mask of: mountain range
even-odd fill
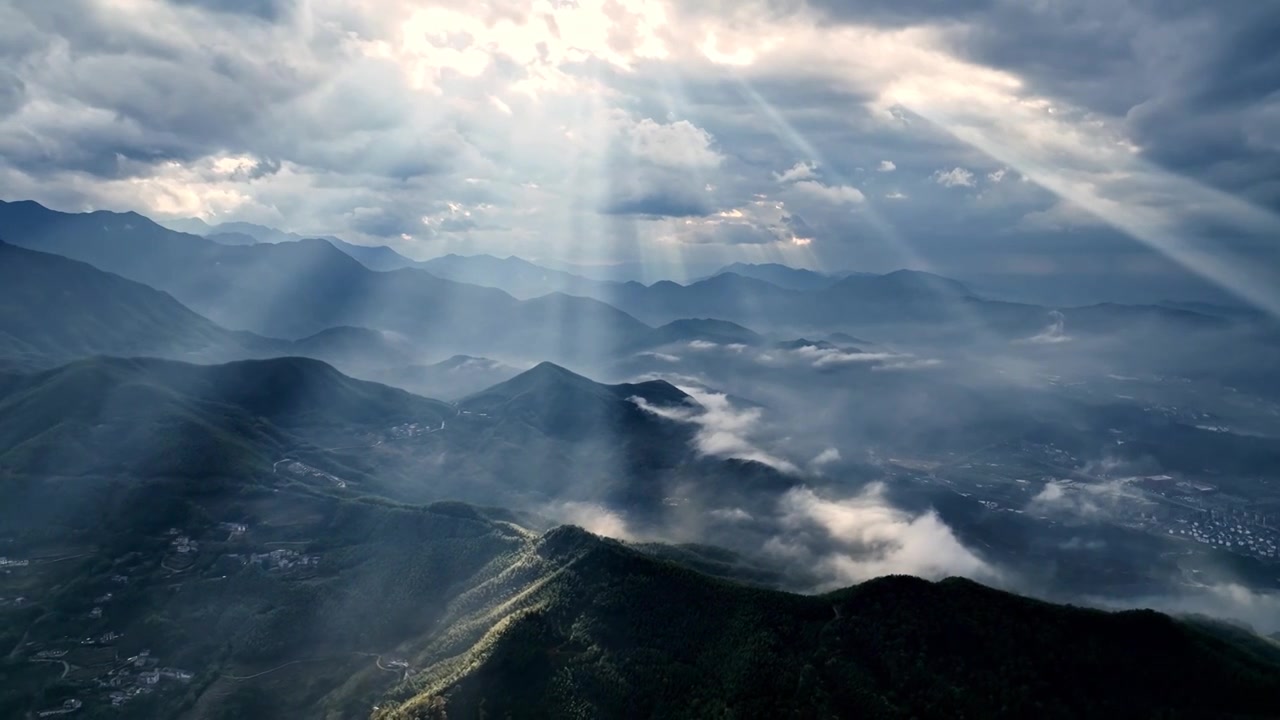
[[[170,231],[136,214],[93,213],[72,215],[53,212],[33,203],[0,204],[0,227],[7,241],[26,248],[60,254],[170,293],[179,301],[222,326],[279,338],[302,338],[341,325],[397,332],[425,346],[445,340],[457,350],[483,351],[516,347],[548,357],[593,351],[592,343],[628,342],[650,328],[600,301],[557,294],[522,302],[501,291],[441,279],[417,269],[374,272],[324,240],[227,246],[199,237]]]
[[[512,258],[450,256],[384,272],[371,269],[327,239],[311,239],[249,245],[223,245],[204,238],[168,230],[135,213],[61,214],[30,202],[0,203],[0,236],[13,245],[64,255],[169,293],[191,309],[228,328],[288,339],[305,337],[339,325],[397,332],[425,346],[446,340],[452,353],[486,354],[519,348],[531,356],[571,360],[631,345],[652,326],[689,318],[713,318],[776,332],[842,332],[870,327],[934,325],[1020,338],[1036,334],[1053,320],[1048,307],[984,300],[958,281],[909,269],[883,275],[849,274],[821,286],[799,291],[729,271],[685,286],[667,281],[651,284],[587,281]],[[1170,332],[1227,325],[1229,319],[1169,307],[1100,305],[1059,311],[1071,332],[1105,332],[1119,325],[1141,324]],[[521,297],[553,287],[555,291],[522,301],[497,288],[505,285]],[[485,281],[491,288],[438,277]]]
[[[1280,460],[1266,431],[1245,433],[1187,405],[1209,383],[1232,383],[1228,404],[1268,421],[1269,398],[1280,341],[1265,317],[1202,303],[1055,308],[991,300],[955,279],[917,271],[827,274],[772,264],[735,264],[690,283],[597,281],[511,257],[451,256],[418,262],[393,251],[248,224],[156,223],[136,213],[59,213],[30,202],[0,203],[0,649],[0,716],[24,717],[60,708],[84,717],[280,718],[613,717],[1266,717],[1280,715],[1280,646],[1240,626],[1143,610],[1113,613],[1041,602],[960,578],[929,580],[891,575],[832,590],[866,574],[859,558],[906,554],[962,552],[972,576],[1012,588],[1015,576],[1098,574],[1126,587],[1170,566],[1186,575],[1192,553],[1155,552],[1118,561],[1079,537],[1080,523],[1035,505],[1066,497],[1096,471],[1078,458],[1103,446],[1101,491],[1080,496],[1080,513],[1108,513],[1111,486],[1179,474],[1178,493],[1239,492],[1236,476],[1263,486]],[[1110,529],[1106,543],[1167,549],[1136,530],[1146,517]],[[969,476],[1001,486],[979,500],[949,482]],[[1142,407],[1119,402],[1154,387],[1175,389]],[[1076,379],[1091,362],[1113,374],[1096,387]],[[1240,562],[1230,572],[1264,574],[1271,566]],[[1033,460],[998,468],[1024,450]]]
[[[99,357],[83,360],[35,374],[5,376],[0,388],[0,417],[7,418],[0,430],[0,471],[28,477],[73,475],[99,477],[122,471],[150,478],[173,474],[215,477],[243,472],[265,472],[286,452],[408,423],[436,426],[454,413],[450,406],[386,386],[350,379],[322,362],[299,357],[211,365],[195,365],[164,360]]]
[[[655,416],[631,414],[635,397],[678,408],[691,400],[666,382],[606,387],[547,363],[451,406],[348,378],[317,361],[285,358],[207,366],[148,360],[93,359],[38,373],[0,376],[0,473],[7,499],[0,514],[9,556],[33,557],[35,564],[0,576],[8,621],[0,625],[0,714],[16,717],[81,697],[88,717],[371,717],[377,720],[458,717],[970,717],[1190,715],[1268,716],[1280,711],[1280,648],[1244,630],[1204,620],[1177,620],[1149,611],[1107,613],[1026,599],[957,578],[935,583],[894,575],[819,595],[797,595],[766,587],[729,552],[623,543],[525,514],[451,502],[409,506],[337,482],[334,442],[430,444],[461,427],[490,452],[506,438],[534,435],[581,443],[594,426],[635,438],[676,427]],[[146,686],[148,667],[170,674],[114,708],[105,699],[114,687]],[[7,600],[14,579],[32,589],[21,604]],[[390,430],[416,427],[431,431],[397,440]],[[507,482],[524,482],[517,465]]]
[[[280,349],[272,341],[249,333],[228,331],[187,308],[165,292],[60,256],[27,250],[0,241],[0,355],[13,364],[27,367],[56,364],[91,355],[154,356],[207,360],[230,359]]]
[[[752,263],[734,262],[701,279],[708,279],[717,275],[729,273],[745,277],[763,280],[783,288],[800,291],[811,291],[829,287],[845,278],[853,276],[870,276],[874,274],[849,271],[833,273],[826,273],[800,268],[795,268],[777,263]]]

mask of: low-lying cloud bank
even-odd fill
[[[1065,333],[1065,316],[1060,311],[1054,310],[1049,313],[1050,322],[1041,332],[1036,335],[1016,342],[1035,344],[1057,344],[1071,341],[1072,338]]]
[[[1113,610],[1144,607],[1176,615],[1202,615],[1244,624],[1256,631],[1265,634],[1280,632],[1280,592],[1268,591],[1257,591],[1236,583],[1223,583],[1188,588],[1177,594],[1118,599],[1103,597],[1088,598],[1091,603],[1100,607]]]
[[[794,488],[779,499],[779,510],[783,533],[769,540],[765,548],[765,554],[805,564],[824,578],[817,590],[831,589],[888,574],[903,573],[932,578],[960,575],[980,580],[994,581],[1000,579],[1000,572],[961,543],[934,511],[912,514],[892,506],[886,498],[884,485],[875,482],[857,495],[844,498],[826,498],[808,487]]]
[[[622,514],[599,503],[570,501],[550,505],[541,509],[542,513],[560,522],[576,525],[594,534],[626,541],[633,541],[638,539],[630,528],[626,519]]]
[[[697,387],[686,386],[679,388],[692,397],[700,407],[658,407],[637,396],[630,400],[643,410],[669,420],[692,424],[698,427],[695,437],[696,449],[704,455],[755,461],[787,474],[799,474],[799,469],[794,463],[762,448],[753,440],[763,420],[763,411],[759,408],[737,408],[725,394],[711,392]]]
[[[1041,491],[1031,499],[1026,508],[1031,514],[1089,521],[1101,520],[1114,515],[1121,505],[1128,501],[1138,501],[1137,496],[1127,490],[1123,479],[1096,483],[1082,483],[1070,480],[1051,480],[1045,484]]]
[[[739,343],[724,344],[702,340],[693,340],[683,346],[690,350],[705,353],[720,351],[749,357],[761,365],[772,367],[808,366],[817,369],[829,369],[846,366],[870,366],[871,370],[888,371],[922,370],[941,366],[944,362],[937,358],[923,358],[908,352],[879,351],[869,352],[821,343],[808,344],[795,347],[777,347],[766,350],[758,349]]]

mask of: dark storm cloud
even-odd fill
[[[1273,183],[1280,169],[1280,138],[1273,132],[1266,138],[1263,128],[1274,125],[1280,81],[1280,13],[1269,3],[1226,2],[1201,4],[1193,13],[1183,4],[1132,3],[1123,13],[1113,4],[1083,3],[1070,12],[1038,15],[1024,8],[1004,26],[1021,28],[1014,34],[989,25],[979,26],[966,47],[978,60],[1009,68],[1032,80],[1038,88],[1096,111],[1126,117],[1130,133],[1145,157],[1163,167],[1280,208],[1280,188]],[[1110,13],[1117,13],[1121,22],[1105,22]]]
[[[713,211],[706,199],[691,193],[668,190],[656,190],[651,192],[614,198],[607,201],[601,208],[601,213],[608,215],[632,215],[650,217],[687,217],[704,216]]]
[[[0,117],[10,114],[18,110],[26,100],[26,87],[24,82],[11,72],[0,70]]]
[[[1129,126],[1148,157],[1166,168],[1195,176],[1224,189],[1239,192],[1253,200],[1280,209],[1280,84],[1280,11],[1264,2],[1230,13],[1220,12],[1189,40],[1203,50],[1173,75],[1168,92],[1138,105],[1128,113]]]
[[[401,181],[446,170],[466,143],[449,127],[409,127],[405,122],[412,105],[399,81],[399,69],[389,63],[352,57],[324,27],[305,37],[289,28],[237,21],[231,11],[282,20],[291,3],[199,2],[202,8],[221,11],[197,27],[184,23],[183,32],[165,35],[79,0],[49,4],[22,0],[0,14],[10,32],[23,36],[15,63],[29,84],[36,83],[47,100],[40,111],[0,129],[0,146],[9,165],[38,176],[71,169],[107,179],[149,174],[150,167],[165,161],[187,163],[225,151],[274,159],[258,166],[260,174],[279,168],[279,157],[319,170],[369,174]],[[7,86],[0,77],[0,116],[6,108]]]
[[[802,217],[795,214],[784,216],[781,223],[795,236],[801,238],[814,238],[817,233],[813,227]]]
[[[807,5],[833,20],[849,22],[891,25],[907,25],[925,22],[954,21],[979,17],[1002,5],[998,0],[861,0],[857,2],[848,2],[844,0],[808,0]],[[791,3],[774,1],[776,6],[783,7]]]
[[[37,175],[70,169],[109,179],[147,171],[147,166],[164,161],[189,162],[228,148],[243,146],[257,123],[278,105],[304,92],[315,78],[298,62],[266,54],[273,44],[264,33],[240,33],[211,22],[198,33],[162,35],[133,18],[111,13],[94,4],[75,1],[48,3],[20,0],[1,16],[7,26],[25,37],[12,64],[21,69],[31,97],[36,91],[44,102],[27,104],[25,113],[0,129],[0,143],[9,164]]]
[[[269,21],[274,21],[283,17],[292,11],[294,6],[293,0],[165,0],[171,5],[197,7],[215,12],[250,15]]]
[[[1164,168],[1280,210],[1280,122],[1280,12],[1274,3],[1237,0],[1216,3],[1191,0],[1049,0],[1032,3],[995,2],[991,0],[871,2],[847,3],[830,0],[809,0],[808,5],[833,21],[893,25],[929,23],[945,28],[953,50],[974,61],[1008,70],[1029,81],[1031,90],[1107,116],[1127,119],[1126,127],[1143,157]]]
[[[568,22],[534,47],[503,52],[519,35],[486,34],[500,16],[518,24],[533,16],[521,2],[481,7],[455,0],[432,3],[433,21],[458,27],[422,38],[402,37],[411,3],[177,0],[115,5],[104,0],[0,0],[0,180],[14,193],[62,202],[62,208],[115,207],[169,215],[211,213],[313,234],[412,235],[426,253],[448,251],[554,253],[557,240],[598,224],[625,239],[589,248],[611,262],[658,238],[678,240],[677,251],[745,260],[744,244],[770,245],[827,267],[888,270],[911,264],[945,273],[992,266],[1006,255],[1105,256],[1147,251],[1065,203],[1036,182],[1021,182],[1037,163],[1066,173],[1122,204],[1154,194],[1124,191],[1122,177],[1147,170],[1091,130],[1099,116],[1116,139],[1134,141],[1142,159],[1256,200],[1280,195],[1280,106],[1267,105],[1264,87],[1274,82],[1275,15],[1262,4],[1137,0],[981,0],[808,0],[781,0],[671,4],[659,35],[667,51],[617,64],[586,51]],[[1002,69],[1025,82],[996,89],[1011,105],[979,107],[972,122],[977,129],[1028,124],[1028,137],[1081,146],[1073,156],[995,159],[948,128],[946,116],[880,103],[897,80],[938,77],[945,87],[987,90],[981,65]],[[862,58],[856,48],[811,48],[825,63],[809,62],[810,47],[840,23],[874,27],[864,33],[877,58]],[[721,29],[725,54],[750,47],[760,62],[732,67],[709,62],[697,45],[709,29]],[[1075,106],[1042,127],[1035,118],[999,115],[1021,98]],[[974,174],[974,187],[944,188],[929,178],[958,167]],[[828,193],[776,179],[801,162]],[[1173,191],[1148,203],[1158,213],[1195,205]],[[611,29],[617,48],[634,48],[643,33],[631,25]],[[577,12],[570,4],[553,4],[553,12]],[[847,55],[850,72],[831,72]],[[987,177],[1008,167],[1003,183]]]
[[[422,230],[421,217],[401,208],[365,207],[356,207],[347,214],[349,227],[357,231],[371,236],[383,238],[397,237],[403,234],[412,234]]]

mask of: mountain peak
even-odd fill
[[[962,283],[956,280],[932,273],[924,271],[908,269],[900,269],[881,276],[882,280],[889,281],[902,285],[913,285],[917,287],[925,287],[937,291],[945,291],[951,293],[965,295],[972,295],[971,291]]]
[[[591,381],[586,378],[550,361],[542,361],[523,374],[535,378],[540,377]]]
[[[463,354],[457,354],[435,364],[436,367],[445,368],[457,368],[472,363],[482,363],[486,365],[498,365],[497,361],[487,358]]]
[[[917,299],[946,297],[956,299],[974,296],[968,287],[956,280],[924,271],[904,269],[881,275],[853,275],[843,278],[828,288],[829,292],[859,296],[874,300],[903,299],[912,298]]]
[[[723,276],[734,276],[771,284],[788,290],[808,291],[830,286],[836,279],[826,274],[808,269],[791,267],[780,263],[753,263],[735,262],[716,271],[708,280]]]
[[[668,405],[684,402],[689,396],[666,381],[656,380],[631,384],[610,385],[599,383],[551,362],[544,361],[511,379],[465,398],[462,402],[478,409],[491,408],[517,402],[539,408],[539,412],[552,407],[589,416],[603,406],[615,405],[620,402],[630,405],[630,397],[640,397],[655,404]]]
[[[465,399],[465,401],[507,401],[531,393],[575,391],[596,394],[605,387],[552,362],[544,361],[506,381],[498,384]]]

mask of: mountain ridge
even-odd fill
[[[305,337],[343,324],[398,332],[424,343],[446,337],[455,352],[483,353],[510,347],[546,357],[607,352],[615,343],[623,343],[651,329],[620,310],[594,299],[557,295],[521,302],[503,291],[444,280],[414,267],[382,272],[371,270],[324,239],[311,239],[275,244],[224,246],[197,236],[172,232],[140,216],[113,214],[71,215],[53,212],[33,203],[0,203],[0,219],[16,245],[64,255],[165,291],[219,325],[285,339]],[[561,327],[564,337],[548,337],[544,327]],[[593,342],[568,342],[573,336],[589,337]]]

